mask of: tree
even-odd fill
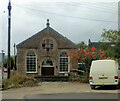
[[[115,47],[115,58],[117,58],[120,63],[120,42],[118,42]]]
[[[71,53],[69,53],[66,55],[70,57],[70,62],[71,66],[75,66],[73,65],[77,63],[75,62],[85,63],[86,71],[87,74],[89,74],[89,72],[90,66],[92,61],[98,59],[106,59],[105,52],[100,49],[99,51],[95,49],[97,48],[93,47],[90,49],[88,49],[88,48],[84,50],[85,49],[80,48],[82,49],[74,50],[72,49]]]
[[[10,63],[11,67],[11,71],[13,69],[15,65],[14,62],[14,58],[11,57],[10,59],[11,63],[10,61],[11,65]],[[6,69],[8,64],[8,59],[7,58],[3,64],[3,65]]]
[[[87,46],[83,40],[82,42],[78,43],[77,46],[78,49],[85,49]]]
[[[102,41],[116,42],[120,42],[120,31],[114,30],[108,30],[104,29],[104,31],[101,36],[102,37]]]
[[[104,31],[101,36],[102,38],[103,43],[104,41],[108,41],[114,43],[115,43],[115,48],[114,46],[111,50],[107,50],[107,53],[112,55],[110,56],[113,57],[117,59],[119,62],[120,60],[120,31],[114,30],[108,30],[104,29]]]

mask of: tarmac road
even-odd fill
[[[118,99],[118,94],[110,93],[68,93],[62,94],[64,93],[60,94],[40,94],[36,95],[26,96],[23,98],[28,99]]]

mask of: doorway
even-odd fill
[[[42,76],[53,76],[54,74],[54,68],[52,60],[48,59],[46,61],[45,59],[42,63],[42,68],[41,72]]]

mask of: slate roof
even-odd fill
[[[47,34],[47,28],[48,28],[50,33],[54,36],[55,36],[54,39],[55,37],[57,41],[62,41],[60,40],[58,39],[60,38],[64,39],[62,40],[63,42],[58,42],[59,44],[58,48],[71,48],[76,49],[76,45],[70,40],[62,35],[58,32],[54,30],[54,29],[50,27],[47,27],[45,28],[34,35],[25,40],[17,45],[17,48],[22,48],[26,46],[24,45],[28,42],[31,42],[29,41],[38,37],[40,37],[38,38],[42,37],[42,34],[43,36],[46,32]],[[64,42],[64,44],[62,43]]]
[[[88,47],[91,48],[94,46],[94,47],[98,49],[102,47],[103,46],[110,48],[114,47],[116,43],[106,42],[93,42],[89,41]]]
[[[43,34],[41,33],[43,32],[48,28],[45,28],[42,30],[30,37],[20,43],[16,45],[17,48],[21,47],[23,44],[35,37],[39,35],[39,34]]]

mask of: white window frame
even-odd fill
[[[59,57],[59,68],[60,66],[60,58],[68,58],[68,71],[60,71],[60,67],[59,69],[59,73],[69,73],[70,71],[70,63],[69,65],[70,61],[70,58],[68,57]]]
[[[29,54],[29,52],[26,57],[26,73],[33,73],[37,73],[38,72],[37,67],[37,56],[34,52],[35,55],[36,61],[36,71],[30,71],[28,72],[27,69],[27,58]]]

